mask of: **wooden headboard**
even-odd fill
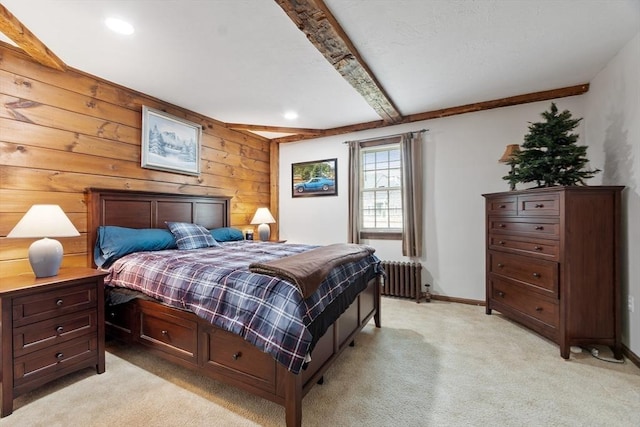
[[[171,221],[195,223],[210,229],[230,226],[230,198],[223,197],[132,191],[120,190],[96,189],[88,189],[88,211],[87,236],[89,265],[93,265],[93,250],[97,236],[97,226],[110,225],[133,228],[167,228],[164,221]]]

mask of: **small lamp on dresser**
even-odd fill
[[[518,144],[508,144],[502,156],[499,160],[500,163],[507,163],[513,159],[516,154],[520,151]],[[511,181],[510,186],[510,190],[513,191],[516,189],[515,182]],[[513,175],[515,171],[514,165],[512,163],[509,175]]]
[[[259,224],[258,231],[259,237],[261,241],[265,241],[269,240],[270,234],[270,228],[269,224],[276,222],[274,218],[267,207],[258,208],[250,224]]]
[[[62,261],[63,253],[63,248],[60,242],[49,237],[73,237],[81,235],[58,205],[42,205],[33,205],[9,233],[6,238],[42,238],[30,244],[29,253],[29,259],[32,270],[37,278],[56,276]]]

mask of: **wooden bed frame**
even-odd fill
[[[153,300],[137,299],[107,309],[105,317],[107,335],[126,342],[141,344],[162,358],[192,369],[221,382],[232,385],[284,406],[287,427],[300,426],[302,417],[302,399],[316,383],[321,383],[325,372],[344,349],[352,344],[355,336],[373,317],[376,327],[380,327],[380,284],[377,278],[370,281],[367,287],[350,306],[329,328],[317,343],[312,353],[312,359],[307,368],[296,376],[272,358],[238,336],[215,327],[190,312],[169,307]],[[88,237],[90,265],[94,265],[92,254],[99,225],[112,225],[134,228],[165,228],[165,221],[193,222],[210,229],[230,226],[230,198],[112,190],[90,189],[88,193]]]

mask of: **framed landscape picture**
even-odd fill
[[[337,195],[337,159],[328,159],[308,162],[292,163],[292,198],[302,197],[325,196],[333,196]]]
[[[190,175],[200,175],[200,146],[202,126],[149,107],[142,106],[142,124],[141,167]]]

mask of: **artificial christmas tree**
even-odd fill
[[[586,185],[584,180],[592,177],[601,170],[583,170],[588,162],[586,156],[587,146],[577,146],[578,135],[570,132],[578,126],[581,119],[572,119],[568,109],[559,114],[555,103],[551,103],[550,111],[546,111],[541,114],[545,121],[530,124],[529,129],[519,152],[515,153],[507,163],[513,167],[511,173],[503,177],[513,186],[518,183],[536,182],[538,187],[549,187],[557,185],[568,186],[581,184]]]

